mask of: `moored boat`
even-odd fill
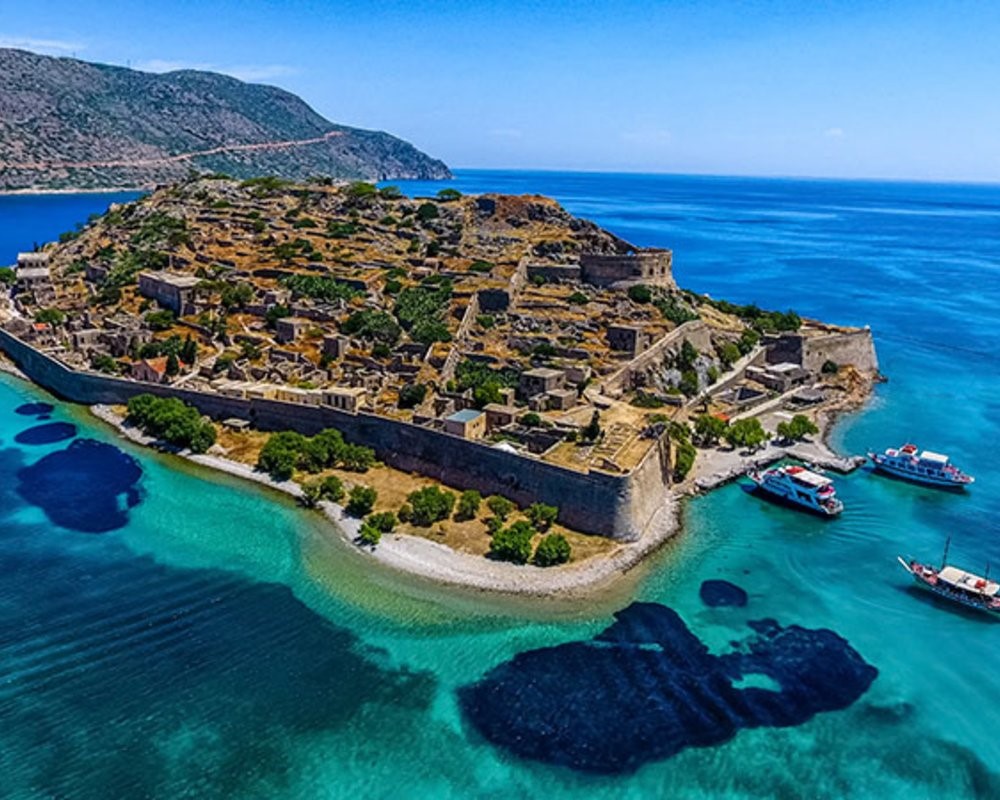
[[[952,464],[947,455],[928,451],[920,452],[915,444],[905,444],[899,448],[888,448],[882,453],[869,452],[868,456],[871,460],[876,470],[912,482],[941,488],[964,489],[974,483],[974,478],[964,473]]]
[[[897,557],[898,561],[913,578],[918,585],[951,602],[976,610],[1000,616],[1000,584],[986,576],[981,576],[947,564],[944,557],[938,568],[912,560],[907,561],[901,557]]]
[[[830,478],[799,465],[788,465],[768,469],[762,472],[751,470],[747,475],[755,484],[758,491],[784,503],[827,517],[832,517],[841,513],[844,507],[842,502],[836,496],[836,490]]]

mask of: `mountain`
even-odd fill
[[[191,170],[226,173],[239,178],[270,174],[296,180],[318,175],[354,179],[451,178],[447,165],[388,133],[341,126],[324,119],[298,97],[277,87],[249,84],[221,74],[186,70],[159,75],[123,68],[0,48],[0,190],[130,187],[145,187],[186,176]]]

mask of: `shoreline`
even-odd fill
[[[111,194],[145,192],[155,189],[155,185],[135,187],[118,187],[96,188],[64,188],[60,189],[50,188],[0,189],[0,197],[9,196],[71,195],[80,194]]]
[[[670,492],[640,540],[621,544],[611,553],[590,558],[576,564],[542,568],[530,564],[517,565],[460,552],[437,542],[407,534],[386,534],[375,549],[357,546],[356,539],[362,521],[348,515],[342,506],[322,500],[316,507],[342,542],[389,568],[443,585],[499,594],[533,597],[580,597],[597,593],[623,577],[682,530],[679,498]],[[219,456],[156,447],[156,440],[130,426],[108,406],[96,405],[88,407],[92,416],[115,429],[121,436],[136,444],[157,449],[203,467],[258,484],[298,499],[302,496],[301,486],[293,481],[279,482],[245,464]]]

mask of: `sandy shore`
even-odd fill
[[[358,548],[373,559],[391,568],[439,583],[490,592],[531,596],[572,596],[589,594],[605,587],[629,571],[680,530],[679,502],[672,496],[666,494],[663,506],[639,541],[622,544],[610,553],[563,566],[547,568],[493,561],[484,557],[458,552],[442,544],[407,534],[386,534],[375,549]],[[279,482],[245,464],[214,455],[178,451],[177,455],[199,465],[266,486],[297,498],[302,496],[301,488],[295,481]],[[361,521],[349,516],[342,506],[323,501],[318,507],[341,539],[355,547]],[[118,430],[122,436],[140,445],[155,446],[155,440],[128,424],[109,407],[97,405],[90,408],[93,415]]]

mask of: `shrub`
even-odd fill
[[[372,310],[364,310],[353,313],[341,326],[341,331],[348,335],[356,335],[365,339],[383,342],[391,346],[397,343],[401,334],[401,329],[398,323],[387,312]]]
[[[527,508],[525,513],[532,526],[539,531],[544,532],[548,530],[555,521],[558,515],[559,511],[558,507],[551,506],[536,502]]]
[[[382,533],[392,533],[396,526],[397,522],[397,516],[392,512],[387,511],[370,514],[364,522],[374,527]]]
[[[374,452],[371,448],[355,444],[345,444],[340,457],[341,466],[348,471],[359,472],[365,472],[373,466],[375,462],[375,456]]]
[[[652,301],[652,291],[649,286],[642,284],[637,284],[628,288],[628,296],[633,302],[644,304]]]
[[[527,412],[518,419],[520,423],[528,427],[539,427],[542,422],[540,415],[535,412]]]
[[[13,285],[16,281],[16,274],[14,270],[9,267],[0,267],[0,283],[8,286]]]
[[[581,436],[585,441],[593,442],[600,438],[602,431],[600,425],[599,411],[595,409],[588,424],[581,432]]]
[[[455,504],[455,495],[451,492],[443,490],[436,486],[429,486],[410,493],[407,497],[407,502],[411,509],[410,520],[414,525],[425,527],[450,516]]]
[[[724,342],[717,350],[717,354],[724,367],[728,370],[741,356],[741,350],[734,342]]]
[[[206,452],[216,441],[216,429],[212,423],[204,419],[195,408],[176,398],[161,398],[146,394],[131,398],[128,404],[128,419],[149,434],[179,447],[189,448],[196,453]]]
[[[529,523],[523,521],[519,521],[506,528],[499,530],[493,535],[490,545],[490,554],[495,558],[520,564],[526,564],[532,556],[532,541],[535,531]]]
[[[437,194],[437,198],[443,202],[448,202],[460,199],[462,196],[461,192],[453,188],[446,188],[441,190]]]
[[[693,467],[697,454],[694,445],[687,441],[679,441],[676,446],[676,451],[674,467],[674,479],[680,481],[685,479]]]
[[[56,325],[60,325],[65,321],[66,317],[65,313],[58,309],[52,308],[46,308],[38,311],[35,315],[35,322]]]
[[[348,284],[333,278],[315,275],[297,274],[285,278],[283,282],[295,295],[329,302],[338,301],[348,301],[360,294],[358,290]]]
[[[403,195],[399,187],[394,185],[388,185],[380,188],[377,192],[382,199],[393,200],[401,199]]]
[[[699,391],[700,385],[698,374],[695,370],[691,369],[683,371],[678,388],[686,397],[692,397]]]
[[[416,213],[417,218],[422,222],[426,222],[436,218],[439,216],[439,211],[436,205],[431,202],[425,202],[418,207]]]
[[[513,502],[499,495],[493,495],[486,500],[486,504],[489,510],[501,521],[505,521],[510,514],[515,510],[516,506]]]
[[[91,359],[91,365],[93,369],[106,374],[118,375],[120,371],[118,363],[110,355],[103,353],[95,353]]]
[[[328,476],[321,481],[320,486],[322,499],[328,500],[335,503],[339,503],[344,497],[344,489],[341,480],[335,476]]]
[[[488,330],[493,328],[495,325],[495,317],[489,314],[481,314],[476,317],[477,324],[484,329]]]
[[[353,516],[358,518],[362,518],[369,514],[373,509],[378,497],[377,491],[373,488],[359,484],[353,487],[348,495],[348,502],[346,506],[346,511]]]
[[[383,532],[366,521],[361,525],[358,538],[361,543],[374,549],[379,543]]]
[[[482,501],[482,497],[479,491],[473,490],[465,490],[460,496],[457,505],[457,509],[455,515],[455,519],[461,521],[474,519],[478,514]]]
[[[494,263],[484,260],[475,260],[470,266],[468,270],[479,273],[490,273],[494,267]]]
[[[568,302],[573,305],[584,305],[590,302],[590,298],[586,294],[576,291],[567,298]]]
[[[823,364],[820,371],[824,374],[837,374],[839,371],[839,365],[835,362],[831,360],[826,360]]]
[[[427,393],[427,386],[423,384],[406,384],[399,392],[399,397],[398,404],[399,408],[404,409],[414,408],[423,402]]]
[[[545,567],[566,563],[571,557],[571,548],[569,543],[562,534],[548,534],[541,539],[534,553],[533,562],[536,566]]]

